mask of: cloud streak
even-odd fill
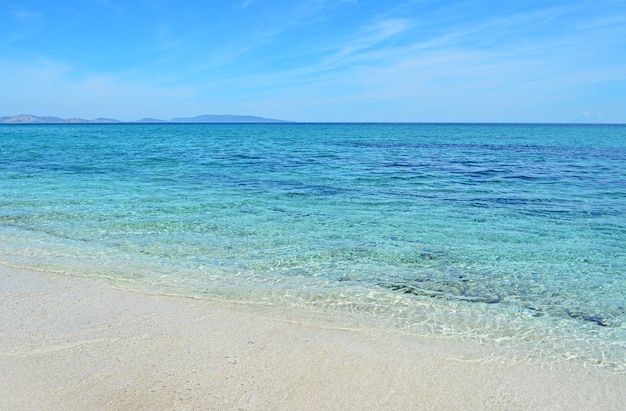
[[[0,81],[4,90],[10,90],[10,101],[46,101],[55,109],[54,94],[61,93],[87,107],[83,93],[89,93],[103,104],[90,103],[92,107],[110,105],[111,110],[137,111],[143,104],[157,111],[146,116],[184,108],[193,111],[180,116],[201,113],[214,108],[221,112],[260,109],[253,114],[306,121],[340,120],[424,121],[430,118],[440,121],[523,121],[564,121],[585,111],[603,112],[605,121],[616,121],[618,108],[626,106],[625,96],[612,90],[626,90],[626,24],[626,3],[574,3],[556,0],[549,7],[537,2],[491,4],[478,0],[442,3],[402,1],[376,2],[306,0],[298,3],[279,0],[249,0],[237,2],[186,3],[185,7],[170,9],[156,3],[142,10],[131,4],[120,8],[78,6],[73,12],[82,19],[67,20],[53,8],[0,18],[0,34],[6,40],[0,54],[7,78]],[[23,99],[15,83],[31,91],[36,83],[39,93]],[[92,32],[91,27],[105,29],[116,27],[120,30],[107,34]],[[109,111],[97,115],[114,116]]]
[[[25,10],[13,10],[11,14],[16,20],[29,23],[39,23],[44,21],[44,17],[43,13],[41,13]]]

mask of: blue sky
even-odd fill
[[[230,0],[226,1],[98,0],[63,1],[0,0],[0,115],[30,114],[88,118],[109,117],[127,121],[150,117],[166,119],[203,114],[246,114],[297,121],[468,122],[626,122],[626,0],[568,1],[546,0],[491,1],[327,0]]]

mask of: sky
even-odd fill
[[[509,1],[477,0],[455,1],[403,0],[103,0],[0,0],[0,116],[22,114],[93,119],[100,117],[131,121],[147,117],[165,119],[210,114],[252,115],[303,122],[589,122],[626,123],[626,0],[523,0]]]

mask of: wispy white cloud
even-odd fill
[[[246,9],[253,4],[259,1],[260,0],[246,0],[242,3],[241,7],[242,9]]]
[[[385,45],[385,42],[407,31],[412,27],[412,23],[409,19],[395,18],[384,18],[359,28],[341,41],[321,45],[319,49],[314,49],[310,52],[317,57],[312,64],[297,67],[276,73],[276,78],[281,78],[287,81],[308,78],[309,83],[319,81],[319,79],[328,77],[333,71],[349,69],[355,69],[351,65],[360,62],[373,62],[377,65],[383,64],[397,54],[403,54],[402,50],[406,51],[402,46],[392,45]],[[422,42],[421,47],[427,47]]]
[[[299,2],[281,2],[281,9],[272,0],[241,0],[222,9],[212,22],[194,21],[186,14],[164,19],[161,8],[142,26],[147,38],[135,42],[138,58],[118,59],[116,64],[95,66],[88,61],[102,61],[106,55],[86,51],[67,53],[33,48],[22,54],[23,44],[36,45],[35,41],[8,44],[23,57],[51,55],[50,61],[40,60],[19,65],[2,62],[0,89],[12,98],[11,104],[0,102],[0,114],[18,100],[26,104],[47,100],[52,108],[72,99],[82,107],[102,107],[101,115],[115,117],[109,106],[133,112],[145,105],[148,116],[159,116],[159,106],[200,112],[215,109],[236,112],[242,107],[272,117],[290,117],[279,112],[280,107],[288,113],[316,113],[307,118],[292,116],[296,119],[361,120],[373,119],[357,110],[382,115],[375,119],[416,120],[412,111],[449,114],[448,120],[499,120],[482,117],[487,113],[526,113],[528,121],[561,105],[567,106],[568,117],[581,116],[580,111],[603,112],[606,120],[612,115],[595,90],[609,90],[601,95],[618,105],[626,102],[617,92],[611,92],[611,85],[626,85],[626,61],[620,52],[626,44],[626,18],[620,13],[597,12],[589,3],[550,2],[554,6],[504,5],[481,11],[454,3],[391,1],[388,6],[349,0],[303,0]],[[4,33],[32,32],[40,36],[38,24],[26,24],[47,17],[25,14],[21,16],[13,14],[14,27]],[[125,54],[134,57],[127,47]],[[270,114],[263,108],[274,108]]]
[[[602,117],[603,113],[601,112],[597,112],[584,111],[580,112],[580,114],[586,117],[591,117],[595,116]]]
[[[197,73],[237,63],[241,64],[245,60],[244,56],[262,48],[269,48],[277,41],[284,41],[287,32],[298,29],[324,12],[326,0],[304,0],[298,2],[294,2],[283,8],[253,19],[250,24],[237,31],[233,36],[225,36],[219,44],[215,44],[209,53],[202,53],[206,57],[200,61],[194,62],[190,65],[189,73]],[[242,3],[243,9],[263,0],[247,0]],[[288,49],[281,49],[277,56],[282,56],[293,51]],[[268,60],[272,59],[271,54],[267,54]]]
[[[92,74],[80,76],[71,64],[59,61],[41,59],[36,62],[27,63],[4,60],[0,60],[0,88],[10,98],[0,99],[0,113],[7,113],[11,114],[28,113],[40,115],[53,115],[61,117],[74,117],[92,118],[105,116],[126,120],[135,120],[139,118],[128,117],[139,110],[149,116],[168,115],[172,114],[171,101],[179,102],[181,111],[187,107],[185,102],[193,100],[194,90],[190,87],[157,87],[149,82],[122,74]]]
[[[126,9],[124,3],[126,2],[118,2],[110,0],[82,0],[93,4],[102,10],[103,8],[109,12],[117,13],[121,13]]]
[[[13,10],[11,13],[13,17],[17,20],[24,22],[32,23],[36,23],[43,22],[44,18],[44,14],[43,13],[26,10],[21,9],[19,10]]]
[[[325,55],[314,64],[272,73],[237,76],[225,83],[232,87],[248,87],[259,92],[258,99],[293,101],[294,107],[339,107],[343,105],[358,107],[368,102],[382,108],[386,101],[394,107],[415,107],[433,113],[447,108],[448,118],[494,120],[508,110],[510,120],[551,121],[541,110],[549,112],[544,105],[565,104],[572,109],[570,99],[583,87],[615,81],[626,81],[626,67],[620,62],[604,63],[591,61],[579,52],[583,43],[590,44],[589,36],[601,37],[607,33],[575,32],[567,27],[553,28],[554,23],[575,10],[565,7],[514,14],[480,21],[472,20],[455,25],[453,30],[431,31],[425,36],[419,21],[387,17],[356,31],[353,36],[327,49]],[[474,109],[475,104],[493,108],[491,115]],[[259,83],[272,90],[281,90],[278,97],[272,97],[276,92],[264,93]],[[437,26],[437,21],[431,21],[429,27]]]
[[[157,45],[156,50],[161,51],[166,51],[177,47],[184,43],[185,39],[176,36],[172,31],[170,26],[166,24],[159,24],[154,30],[156,37],[157,41]]]
[[[357,52],[368,49],[381,43],[402,32],[406,31],[411,25],[409,19],[397,18],[386,18],[360,30],[355,36],[355,39],[351,40],[339,46],[340,50],[331,59],[343,58],[351,55]]]

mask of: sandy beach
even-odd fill
[[[64,409],[69,410],[167,410],[171,409],[252,410],[377,410],[403,409],[432,410],[460,409],[535,410],[618,410],[626,403],[626,376],[582,364],[548,363],[496,348],[440,339],[430,339],[372,325],[358,318],[339,318],[272,307],[146,294],[118,289],[101,279],[77,278],[0,266],[0,345],[0,408],[6,410]]]

